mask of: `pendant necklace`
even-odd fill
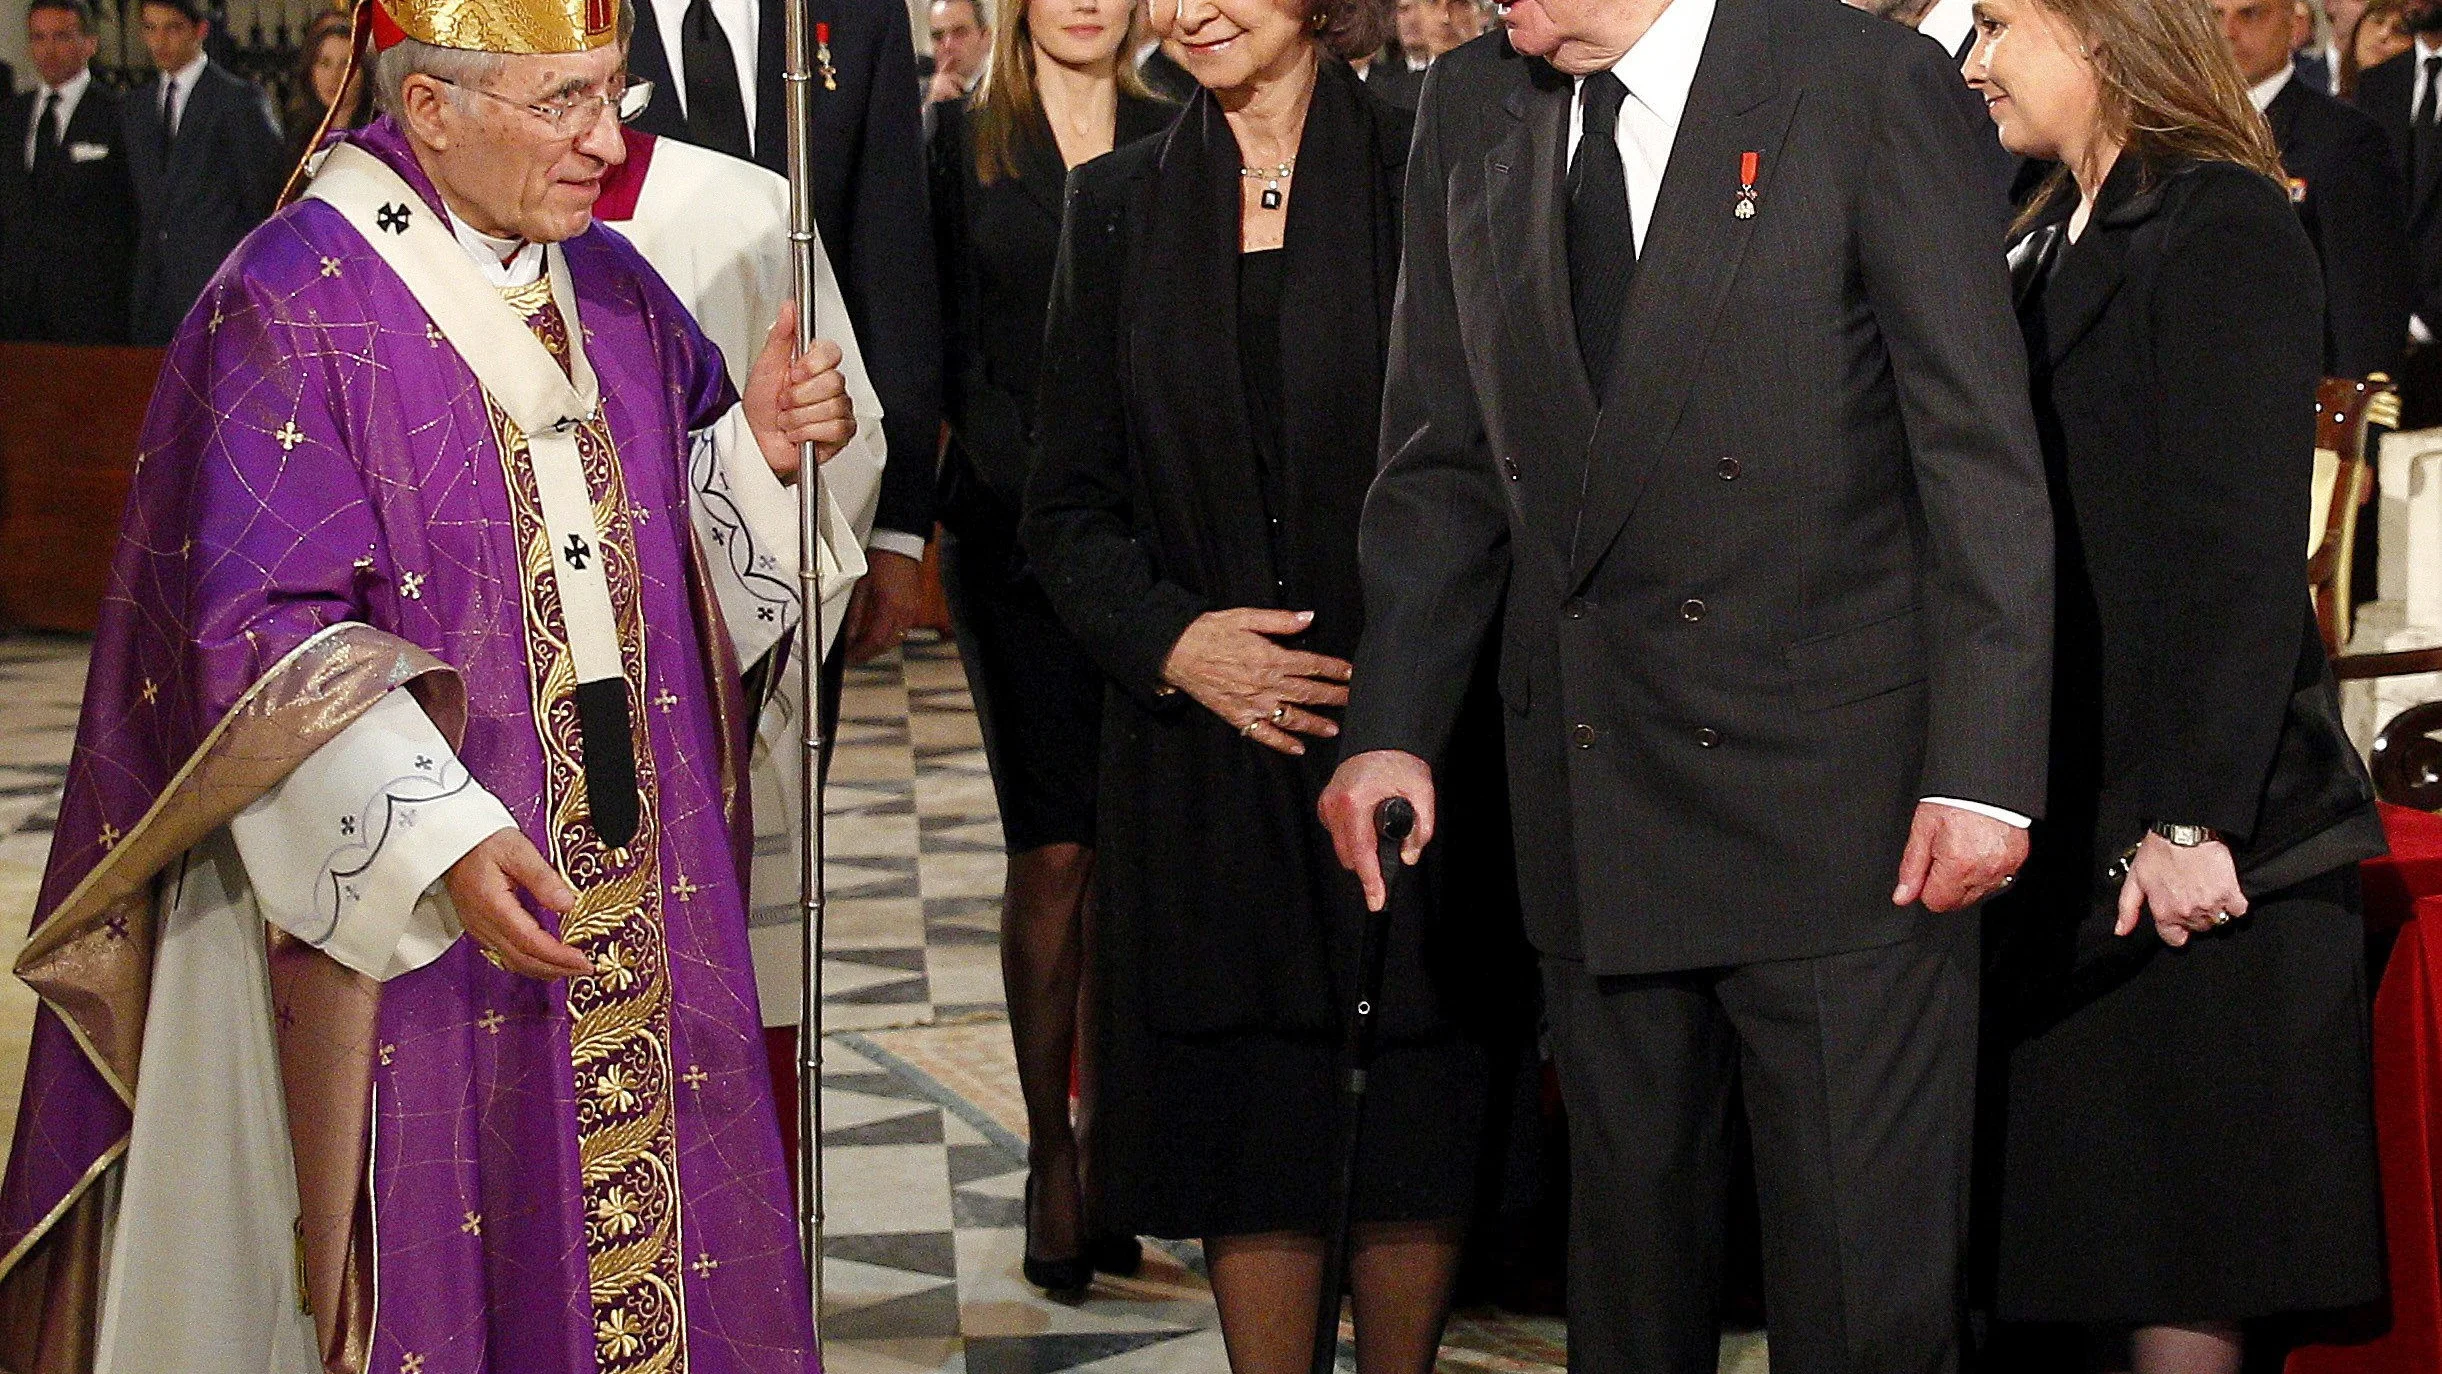
[[[1290,158],[1278,163],[1275,167],[1265,168],[1242,166],[1240,170],[1243,177],[1265,182],[1258,202],[1263,210],[1278,210],[1283,202],[1281,183],[1293,175],[1296,159]]]

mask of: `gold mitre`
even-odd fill
[[[619,0],[370,0],[374,48],[381,52],[405,37],[451,49],[513,55],[567,54],[600,48],[616,41]]]

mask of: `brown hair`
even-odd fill
[[[2337,75],[2339,95],[2344,98],[2353,97],[2362,71],[2357,56],[2357,38],[2369,21],[2381,17],[2399,19],[2405,7],[2404,0],[2370,0],[2347,32],[2337,38],[2341,64]]]
[[[1308,0],[1307,19],[1323,49],[1350,63],[1383,50],[1396,34],[1396,0]]]
[[[2035,0],[2038,6],[2059,19],[2091,50],[2090,62],[2099,87],[2101,124],[2148,171],[2185,162],[2226,160],[2280,181],[2285,177],[2269,127],[2256,109],[2208,0]],[[2071,179],[2065,166],[2047,179],[2019,217],[2021,228],[2043,210]]]
[[[313,83],[313,73],[322,44],[335,39],[352,46],[353,38],[350,16],[344,12],[323,12],[310,23],[299,46],[290,119],[292,130],[302,123],[319,124],[325,112]],[[351,107],[340,112],[330,128],[354,129],[368,122],[373,114],[369,81],[358,82],[356,98]],[[353,72],[343,72],[342,99],[347,95],[346,84]]]
[[[1007,11],[994,31],[985,73],[968,99],[969,123],[978,180],[987,184],[1016,174],[1015,150],[1021,132],[1041,110],[1041,98],[1035,82],[1035,55],[1028,14],[1030,0],[1002,0]],[[1125,34],[1114,54],[1114,76],[1121,94],[1141,99],[1154,98],[1132,59],[1141,38],[1137,7],[1131,9]]]

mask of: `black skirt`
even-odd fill
[[[2137,1325],[2232,1320],[2358,1305],[2384,1291],[2377,1170],[2372,1120],[2369,1011],[2357,873],[2353,865],[2255,901],[2248,916],[2179,950],[2162,946],[2074,1004],[2052,1007],[1996,1049],[2007,1122],[1982,1148],[1999,1150],[1996,1315],[2007,1321]],[[2007,999],[2022,969],[1996,968],[1996,993]]]
[[[996,540],[990,532],[946,533],[942,541],[943,585],[978,718],[1008,853],[1019,853],[1055,843],[1094,844],[1097,767],[1105,679],[1069,634],[1017,552],[1014,528]]]

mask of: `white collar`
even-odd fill
[[[529,285],[540,278],[544,264],[543,245],[493,237],[475,230],[460,217],[451,215],[449,221],[457,241],[484,274],[486,281],[495,287],[513,289]]]
[[[57,94],[62,108],[69,108],[78,103],[91,82],[91,70],[89,66],[56,87],[44,85],[38,87],[36,109],[39,114],[42,98]]]
[[[1409,73],[1420,73],[1428,69],[1434,60],[1433,56],[1428,56],[1420,60],[1402,50],[1401,56]]]
[[[2420,35],[2415,40],[2414,49],[2417,67],[2421,70],[2427,60],[2436,57],[2442,57],[2442,46],[2438,46],[2430,37]]]
[[[1633,97],[1674,130],[1682,118],[1716,7],[1716,0],[1672,0],[1648,29],[1611,68]]]
[[[1956,53],[1974,30],[1973,0],[1937,0],[1917,24],[1918,31],[1938,43],[1946,53]]]
[[[182,96],[193,89],[209,59],[208,55],[199,51],[198,55],[178,71],[166,75],[166,80],[177,87]]]
[[[2274,74],[2250,87],[2249,96],[2252,103],[2259,112],[2266,110],[2293,78],[2296,70],[2292,64],[2285,62]]]

